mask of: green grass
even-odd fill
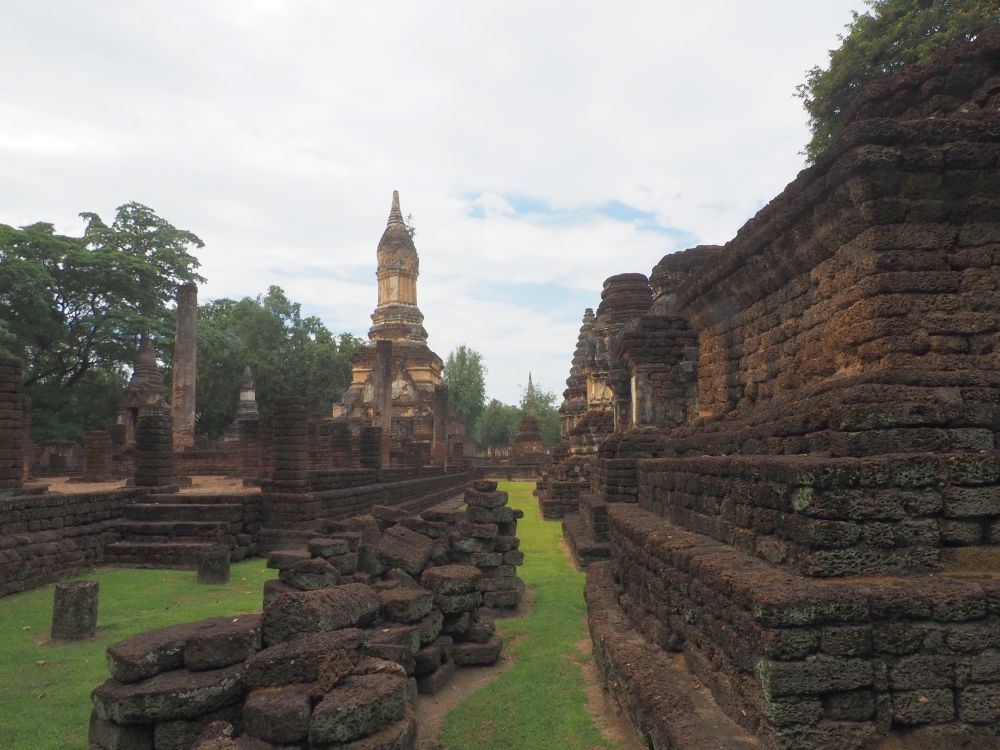
[[[100,582],[97,637],[89,641],[76,643],[48,642],[54,588],[49,587],[0,599],[0,748],[7,750],[86,750],[91,691],[108,677],[104,650],[110,644],[134,634],[172,624],[199,620],[207,617],[261,610],[263,583],[274,576],[274,571],[266,569],[262,559],[232,565],[230,585],[220,586],[197,585],[194,572],[159,570],[103,570],[80,577]]]
[[[529,616],[497,623],[509,655],[511,651],[516,664],[445,715],[440,744],[449,750],[567,750],[617,747],[602,737],[586,709],[580,665],[583,658],[575,645],[585,637],[583,591],[584,575],[572,569],[560,550],[561,524],[541,521],[536,500],[531,494],[533,483],[513,482],[500,484],[510,495],[510,505],[526,512],[517,529],[526,563],[519,573],[535,594],[534,606]]]

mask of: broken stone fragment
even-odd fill
[[[243,696],[242,664],[222,669],[198,672],[181,669],[163,673],[142,681],[129,684],[110,679],[93,691],[92,704],[99,717],[117,724],[150,723],[175,719],[194,718],[210,712],[239,700]]]
[[[283,642],[304,634],[370,624],[378,613],[379,601],[374,589],[366,585],[356,583],[313,591],[293,592],[280,595],[265,607],[262,623],[264,644],[269,645]]]
[[[507,493],[501,491],[485,492],[480,492],[472,489],[466,491],[464,499],[467,505],[479,508],[488,509],[498,508],[507,505],[508,499]]]
[[[196,622],[171,626],[133,636],[107,647],[107,661],[112,677],[123,683],[137,682],[162,672],[179,668],[189,659],[195,670],[212,669],[243,661],[260,647],[260,616],[255,614],[211,618]],[[185,654],[190,643],[190,655]],[[211,653],[218,648],[219,654]]]
[[[347,742],[371,735],[404,718],[407,703],[406,692],[406,679],[397,674],[387,673],[351,675],[343,683],[326,695],[313,711],[309,726],[309,742],[313,745],[321,745],[326,743]]]
[[[312,555],[325,558],[346,553],[352,551],[348,540],[344,538],[331,537],[329,538],[314,538],[308,542],[308,550]],[[354,537],[359,541],[361,536]]]
[[[276,744],[291,744],[305,739],[308,733],[311,710],[310,694],[311,684],[292,684],[283,686],[256,689],[249,694],[243,707],[243,729],[245,734]]]
[[[338,585],[340,575],[337,569],[328,562],[320,557],[316,557],[297,562],[289,567],[279,569],[279,578],[281,582],[295,589],[303,591],[323,589]]]
[[[304,635],[289,641],[272,646],[257,653],[245,662],[244,681],[249,689],[293,683],[316,681],[325,660],[331,654],[343,652],[356,659],[366,642],[366,632],[355,628],[346,629]]]
[[[453,595],[478,591],[482,574],[477,567],[469,565],[448,565],[429,568],[423,572],[420,580],[421,584],[438,594]]]
[[[434,542],[431,538],[397,524],[384,532],[376,548],[377,554],[387,568],[397,567],[411,575],[418,575],[423,569],[427,563],[433,550]]]
[[[453,647],[452,656],[455,663],[461,666],[482,666],[494,664],[498,660],[502,647],[502,641],[498,635],[494,635],[486,643],[470,642],[455,643]]]
[[[433,592],[423,588],[398,588],[378,592],[381,605],[380,609],[383,619],[394,622],[411,623],[419,620],[431,612],[433,605]]]
[[[192,624],[193,631],[185,641],[184,650],[184,664],[190,671],[200,671],[220,668],[243,662],[258,651],[261,646],[261,614],[249,614],[207,620]]]

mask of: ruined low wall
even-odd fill
[[[200,449],[188,448],[181,452],[174,452],[174,463],[179,474],[189,476],[197,475],[201,476],[210,475],[235,476],[239,475],[241,462],[238,446],[234,443],[233,447],[227,448]]]
[[[119,538],[115,523],[122,515],[124,507],[140,494],[138,490],[122,489],[112,491],[72,495],[46,494],[21,495],[0,499],[0,596],[35,588],[104,562],[104,548]]]
[[[452,494],[456,494],[472,479],[470,474],[460,473],[389,483],[375,484],[304,494],[267,492],[262,495],[262,530],[259,542],[259,551],[263,553],[303,543],[308,529],[321,519],[338,519],[369,512],[373,505],[396,506],[415,512],[442,501]]]
[[[766,747],[864,748],[890,727],[908,728],[942,747],[957,746],[958,738],[993,737],[997,727],[1000,686],[1000,581],[994,579],[898,578],[832,582],[793,575],[707,537],[683,531],[635,505],[617,504],[608,506],[615,571],[621,590],[618,600],[633,626],[645,635],[651,650],[682,652],[687,666],[712,693],[732,719],[763,737]],[[617,662],[612,668],[629,671],[638,667]],[[642,700],[654,701],[655,690]]]

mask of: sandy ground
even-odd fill
[[[212,493],[243,494],[260,493],[260,487],[244,487],[242,480],[218,476],[196,475],[191,477],[192,485],[180,488],[180,494]],[[106,482],[71,482],[68,477],[54,477],[35,482],[30,485],[47,485],[50,492],[65,494],[79,494],[112,490],[126,487],[126,480],[121,480]]]

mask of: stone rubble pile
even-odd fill
[[[264,612],[173,626],[130,638],[107,649],[111,678],[94,691],[90,739],[93,750],[264,750],[272,747],[353,750],[410,750],[416,746],[415,695],[437,693],[450,681],[456,667],[494,664],[503,646],[494,626],[495,611],[517,607],[525,587],[515,571],[524,558],[515,529],[522,512],[507,507],[507,494],[496,490],[496,482],[477,482],[466,493],[467,510],[436,508],[417,514],[386,506],[375,506],[370,514],[322,523],[321,532],[303,549],[271,552],[267,565],[278,570],[278,578],[264,585]]]

